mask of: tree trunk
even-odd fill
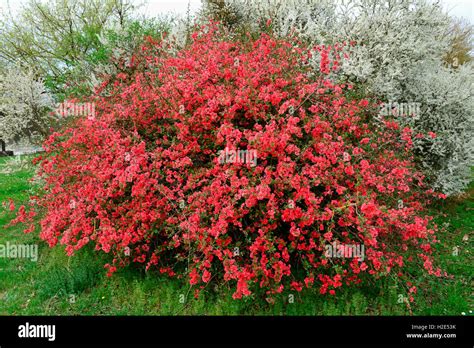
[[[6,151],[6,144],[4,140],[2,139],[0,139],[0,147],[1,145],[0,157],[9,156],[13,156],[13,151]]]

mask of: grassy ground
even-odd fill
[[[106,263],[106,256],[85,249],[72,258],[68,258],[60,247],[51,249],[41,242],[37,236],[23,234],[20,226],[4,228],[14,215],[0,207],[0,244],[39,244],[39,257],[37,263],[27,259],[14,259],[0,258],[0,315],[204,315],[424,315],[472,315],[473,267],[472,250],[469,245],[474,229],[474,184],[469,190],[463,198],[448,201],[432,210],[436,220],[443,228],[439,235],[441,242],[438,246],[437,260],[452,277],[447,279],[420,279],[425,285],[426,290],[419,293],[414,304],[409,309],[405,303],[399,303],[400,295],[405,295],[396,285],[395,280],[385,279],[369,286],[348,289],[334,297],[322,296],[309,290],[298,294],[285,293],[272,306],[262,300],[253,298],[237,301],[232,299],[231,292],[225,289],[205,292],[199,299],[194,299],[186,283],[153,274],[145,274],[132,267],[119,271],[112,278],[106,277],[102,265]],[[4,173],[6,158],[0,158],[0,203],[12,198],[19,204],[27,199],[30,188],[28,180],[32,175],[32,169],[18,167],[13,173]],[[289,295],[294,295],[293,302]]]

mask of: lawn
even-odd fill
[[[317,291],[304,290],[300,293],[285,292],[271,305],[261,298],[252,297],[242,300],[233,300],[231,291],[225,287],[206,289],[198,299],[193,298],[193,292],[185,281],[170,279],[152,272],[146,273],[132,266],[117,272],[111,277],[107,277],[103,266],[108,260],[108,255],[99,254],[90,249],[83,249],[73,257],[67,257],[61,247],[50,248],[34,234],[24,235],[21,226],[5,227],[14,215],[5,208],[0,208],[0,244],[39,244],[39,260],[0,258],[0,314],[5,315],[411,315],[472,315],[473,304],[473,262],[471,244],[474,228],[474,182],[463,197],[448,200],[430,209],[441,229],[438,237],[441,242],[437,246],[436,259],[450,276],[446,278],[437,279],[420,276],[419,280],[424,284],[424,290],[418,292],[415,303],[408,306],[402,301],[404,292],[396,284],[396,279],[386,278],[364,286],[347,288],[335,296],[320,295]],[[6,165],[12,159],[0,158],[0,202],[6,202],[10,197],[18,204],[26,201],[32,186],[29,181],[33,174],[32,166],[13,165],[13,170],[7,171],[12,165]],[[32,158],[24,157],[24,162]]]

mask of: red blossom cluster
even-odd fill
[[[42,214],[40,236],[52,246],[62,243],[69,255],[88,244],[114,256],[106,267],[110,273],[131,262],[140,263],[147,269],[156,269],[171,276],[186,277],[198,290],[211,281],[228,282],[235,287],[234,298],[242,298],[261,288],[270,296],[289,288],[300,292],[305,287],[318,287],[321,293],[333,293],[342,286],[394,272],[402,277],[407,263],[421,263],[430,274],[440,275],[441,270],[433,268],[430,253],[436,239],[428,217],[422,215],[423,207],[434,194],[424,188],[422,174],[416,171],[411,156],[411,132],[388,120],[381,126],[368,122],[377,105],[355,96],[350,85],[338,84],[328,78],[330,71],[338,67],[342,46],[320,46],[310,51],[299,48],[298,42],[264,35],[257,39],[231,40],[216,26],[210,25],[194,33],[189,44],[175,53],[166,44],[149,39],[132,61],[129,71],[107,79],[89,101],[95,103],[96,118],[80,118],[74,126],[52,135],[44,145],[46,154],[38,159],[45,184],[44,193],[35,199],[29,212],[23,209],[16,221],[28,221],[36,212]],[[365,258],[327,258],[323,247],[336,241],[342,244],[365,245]],[[257,165],[243,161],[222,164],[217,158],[224,149],[257,151]],[[320,72],[316,75],[310,65],[312,55],[320,55]]]

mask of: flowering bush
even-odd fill
[[[428,217],[422,216],[423,206],[434,194],[423,186],[423,176],[415,170],[410,153],[412,147],[411,130],[389,120],[376,127],[367,121],[377,107],[367,100],[356,98],[347,84],[339,85],[328,79],[328,73],[339,68],[342,45],[320,46],[311,51],[298,48],[298,43],[263,35],[257,39],[231,41],[225,32],[212,25],[193,33],[190,44],[175,54],[165,46],[171,43],[159,43],[150,38],[131,62],[130,74],[121,73],[104,81],[97,93],[106,97],[90,97],[96,104],[96,116],[77,120],[76,126],[52,135],[44,145],[46,154],[38,159],[45,182],[44,194],[32,200],[30,212],[21,207],[16,221],[28,222],[35,214],[42,213],[40,236],[52,246],[62,243],[69,255],[88,244],[115,257],[106,267],[111,275],[118,267],[134,262],[172,276],[186,277],[198,291],[211,281],[225,281],[235,286],[234,298],[242,298],[261,288],[270,296],[286,289],[300,290],[304,287],[318,287],[321,293],[333,293],[342,286],[393,273],[403,278],[407,264],[422,264],[429,274],[441,275],[441,271],[432,265],[431,246],[436,239]],[[325,254],[325,245],[337,243],[364,246],[365,255],[353,258],[333,258]],[[316,75],[308,62],[314,54],[320,57],[319,71]],[[256,161],[248,160],[248,154],[256,154]]]

